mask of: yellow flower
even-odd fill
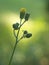
[[[25,8],[21,8],[20,13],[20,18],[23,19],[25,15],[26,9]]]
[[[20,11],[20,12],[24,12],[22,13],[26,12],[26,9],[25,8],[21,8]]]

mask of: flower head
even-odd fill
[[[23,19],[25,15],[26,9],[25,8],[21,8],[20,13],[20,18]]]
[[[26,12],[26,9],[25,8],[21,8],[20,11],[21,12]]]

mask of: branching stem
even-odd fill
[[[16,46],[18,42],[18,37],[21,26],[21,19],[20,21],[20,28],[18,30],[16,38],[16,41],[12,54],[8,65],[12,65],[11,64],[13,57],[16,47]],[[14,30],[14,32],[15,32],[15,31]],[[14,34],[15,36],[15,33]]]
[[[17,35],[16,37],[15,30],[13,30],[14,35],[16,39],[16,41],[12,54],[8,65],[12,65],[11,64],[13,57],[16,47],[17,43],[24,37],[22,36],[18,41],[18,37],[20,30],[21,26],[26,22],[24,21],[21,25],[22,18],[20,21],[20,26],[17,33]]]

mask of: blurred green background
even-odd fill
[[[29,39],[24,39],[20,41],[17,45],[13,58],[11,65],[49,65],[49,4],[48,0],[0,0],[0,65],[8,65],[12,52],[13,49],[15,44],[15,38],[13,34],[13,31],[12,24],[19,21],[20,20],[19,17],[19,13],[21,8],[26,8],[27,12],[31,13],[30,14],[30,20],[29,18],[28,22],[25,23],[21,30],[22,31],[23,30],[27,30],[32,33],[32,37]],[[20,33],[21,34],[23,32],[20,32]]]

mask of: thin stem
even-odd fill
[[[18,42],[17,43],[19,33],[21,26],[21,19],[20,21],[20,29],[19,27],[18,32],[16,37],[16,41],[12,54],[8,65],[12,65],[11,64],[13,57],[16,47],[16,46]]]
[[[17,37],[18,37],[21,26],[21,18],[20,21],[20,26],[18,30]]]
[[[13,32],[16,39],[16,37],[15,30],[13,30]]]
[[[23,36],[17,41],[18,43],[22,38],[23,40]]]
[[[19,26],[21,27],[26,21],[25,21]]]
[[[17,43],[22,39],[23,39],[23,35],[18,41],[16,41],[13,51],[12,55],[10,59],[9,65],[10,65],[14,54]]]
[[[15,50],[17,44],[17,40],[16,42],[12,53],[9,63],[9,65],[11,65],[12,60]]]

